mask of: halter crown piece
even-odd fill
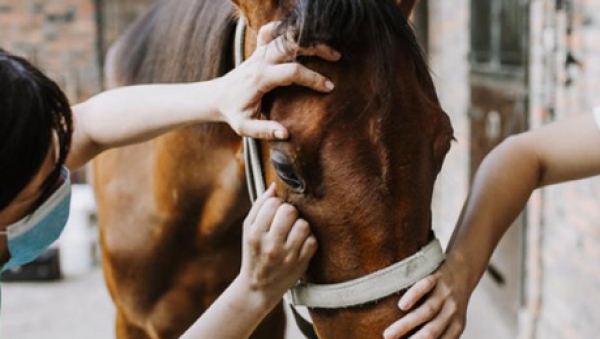
[[[434,239],[417,253],[393,265],[360,278],[346,282],[337,284],[322,285],[303,283],[299,283],[287,293],[287,297],[291,304],[311,308],[319,308],[336,309],[357,306],[377,301],[404,290],[408,288],[437,269],[445,258],[443,251],[438,240]],[[257,140],[250,138],[244,138],[244,157],[246,164],[247,183],[251,200],[255,201],[259,195],[265,191],[265,183]],[[235,56],[236,68],[244,61],[244,39],[246,27],[244,18],[240,17],[236,30],[235,41]]]

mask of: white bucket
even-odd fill
[[[62,235],[59,241],[61,271],[64,277],[81,275],[89,272],[97,261],[96,252],[98,237],[96,218],[96,205],[92,187],[88,185],[77,184],[72,186],[72,193],[70,215],[68,222]]]

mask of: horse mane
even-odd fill
[[[178,1],[160,0],[154,3],[147,12],[135,21],[113,47],[112,56],[108,59],[113,63],[111,73],[117,77],[116,82],[121,85],[130,84],[183,82],[192,82],[212,79],[223,74],[232,67],[232,33],[235,28],[235,7],[228,1],[202,0],[182,0]]]
[[[376,92],[382,96],[383,104],[389,104],[395,79],[391,74],[397,74],[396,68],[398,55],[397,50],[398,46],[409,54],[418,78],[426,94],[437,103],[437,97],[431,77],[429,66],[422,48],[410,23],[403,11],[393,0],[296,0],[296,5],[282,22],[278,29],[279,34],[291,34],[302,47],[307,47],[319,44],[327,44],[340,51],[342,55],[349,56],[357,49],[372,48],[375,52],[375,61],[377,73],[375,77],[377,84]]]
[[[224,74],[231,66],[231,38],[235,25],[235,8],[230,1],[200,0],[157,0],[146,14],[142,16],[128,29],[115,46],[113,73],[117,75],[120,84],[130,84],[160,82],[179,82],[208,80]],[[305,47],[323,43],[331,46],[350,57],[355,48],[365,48],[367,43],[375,52],[377,91],[387,102],[391,98],[394,78],[389,74],[396,74],[397,44],[410,55],[419,79],[428,96],[437,99],[427,60],[409,21],[398,5],[392,0],[295,0],[295,5],[279,26],[279,33],[293,35],[301,46]]]

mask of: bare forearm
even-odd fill
[[[248,338],[253,332],[262,319],[267,315],[278,301],[268,300],[259,293],[250,290],[245,283],[238,278],[232,284],[202,316],[180,339],[241,339]]]
[[[585,114],[573,118],[551,124],[539,129],[510,138],[493,151],[485,160],[477,174],[469,197],[464,207],[449,247],[449,260],[463,261],[471,272],[469,282],[473,289],[479,280],[496,246],[508,228],[523,209],[533,190],[539,187],[588,177],[600,173],[600,132],[591,114]]]
[[[216,103],[217,97],[221,90],[217,86],[217,80],[207,82],[184,84],[152,85],[145,85],[124,87],[102,93],[73,108],[74,114],[74,133],[71,151],[66,163],[71,170],[76,170],[100,153],[109,149],[149,140],[174,129],[195,123],[204,122],[222,121],[223,117],[218,110]]]
[[[215,90],[215,82],[203,82],[190,84],[148,85],[125,87],[105,92],[94,97],[74,108],[77,121],[77,128],[81,128],[95,143],[106,149],[147,140],[157,136],[168,130],[198,122],[215,121],[220,118],[214,102]]]
[[[524,145],[523,137],[517,137],[508,140],[498,147],[484,160],[474,180],[470,195],[464,207],[448,249],[449,261],[462,261],[463,266],[469,268],[469,289],[474,289],[485,270],[492,254],[501,238],[525,206],[532,192],[540,182],[542,174],[542,165],[536,154]]]

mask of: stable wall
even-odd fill
[[[70,100],[74,103],[80,102],[99,92],[103,88],[102,66],[105,52],[110,45],[143,10],[153,1],[151,0],[0,0],[0,47],[18,55],[23,56],[42,69],[63,88]]]
[[[545,188],[535,194],[529,206],[526,306],[523,313],[521,330],[523,338],[596,338],[600,329],[600,313],[597,308],[600,303],[600,178],[588,179]],[[530,119],[532,127],[536,128],[547,123],[581,114],[591,114],[592,108],[600,103],[600,8],[600,2],[593,0],[575,0],[570,13],[569,7],[557,8],[557,1],[539,0],[532,2],[531,105]],[[580,62],[579,66],[572,64],[565,66],[569,52]],[[572,36],[567,34],[570,19],[573,24]],[[571,3],[563,0],[562,4],[567,6]]]
[[[596,310],[600,302],[600,179],[596,177],[542,189],[535,192],[527,206],[524,246],[524,271],[521,309],[518,328],[520,338],[595,338],[600,327],[600,313]],[[530,104],[528,118],[530,128],[537,128],[558,119],[565,119],[578,114],[590,114],[593,107],[600,104],[600,2],[595,0],[558,1],[554,0],[531,0],[530,5],[531,37],[530,41],[529,82]],[[429,50],[431,66],[443,106],[451,117],[457,136],[436,186],[433,205],[434,227],[442,240],[447,241],[453,229],[468,190],[468,176],[470,137],[468,114],[469,100],[469,0],[452,1],[429,0]],[[485,289],[481,288],[471,304],[469,327],[478,325],[488,339],[499,334],[490,323],[480,322],[472,311],[476,310],[493,319],[498,320],[493,311],[493,303],[485,305]],[[569,50],[578,63],[565,66]],[[569,20],[572,20],[572,35],[567,35]],[[565,6],[574,5],[571,13],[568,7],[556,8],[557,4]]]
[[[18,55],[23,56],[42,69],[61,86],[71,101],[76,102],[83,100],[98,92],[101,88],[99,75],[100,71],[97,61],[96,44],[96,33],[95,10],[93,1],[61,0],[52,1],[32,0],[0,0],[0,47]]]

